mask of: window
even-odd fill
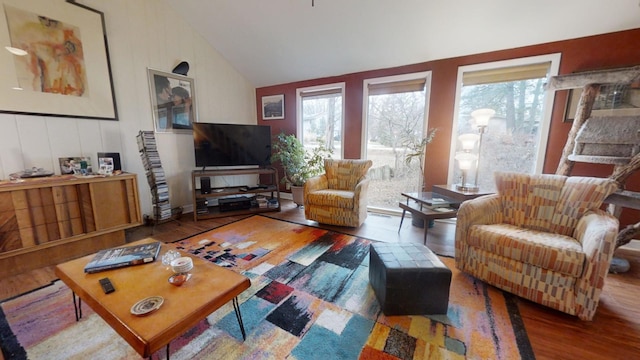
[[[449,171],[449,183],[460,184],[462,175],[455,157],[456,153],[462,151],[458,137],[463,134],[482,132],[481,142],[476,144],[473,151],[480,152],[477,164],[477,180],[475,167],[471,169],[467,175],[467,182],[478,186],[484,191],[495,191],[493,172],[498,171],[513,171],[527,173],[538,173],[542,171],[551,114],[553,95],[546,92],[544,86],[549,76],[557,75],[560,57],[559,53],[527,58],[461,67],[458,72],[458,85],[456,99]],[[496,111],[484,132],[475,126],[471,113],[476,109],[488,108]]]
[[[364,85],[365,117],[363,153],[366,158],[373,161],[373,166],[368,175],[371,180],[368,201],[371,211],[398,212],[398,201],[403,201],[402,192],[411,192],[422,191],[424,157],[412,157],[411,161],[407,162],[407,155],[414,152],[416,147],[425,135],[428,110],[428,94],[430,86],[430,72],[419,73],[365,80]]]
[[[342,158],[343,117],[344,111],[343,103],[344,91],[344,83],[333,84],[297,89],[298,109],[298,137],[306,148],[313,148],[319,146],[326,146],[333,150],[333,158]]]

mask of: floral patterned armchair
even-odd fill
[[[458,210],[455,243],[455,262],[457,268],[501,289],[538,303],[578,317],[584,320],[591,320],[595,314],[599,299],[615,248],[615,243],[618,230],[618,220],[600,209],[603,200],[617,189],[617,184],[609,179],[582,177],[569,177],[558,175],[532,175],[513,173],[496,173],[497,194],[483,196],[463,203]]]
[[[304,187],[304,201],[305,217],[309,220],[313,220],[325,224],[353,227],[359,227],[367,217],[367,193],[370,180],[366,178],[367,171],[372,165],[372,160],[349,160],[324,159],[325,174],[314,177],[306,181]]]

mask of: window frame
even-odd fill
[[[465,72],[470,72],[488,70],[493,70],[503,68],[512,68],[518,66],[524,66],[539,63],[550,62],[549,69],[547,76],[547,81],[553,76],[558,75],[561,57],[561,53],[548,54],[514,59],[475,64],[458,67],[455,98],[451,132],[449,161],[447,181],[449,185],[455,183],[454,174],[456,163],[455,156],[457,149],[457,131],[459,120],[460,101],[463,85],[463,79]],[[544,165],[551,122],[554,98],[554,92],[549,90],[545,89],[545,100],[543,103],[542,119],[538,133],[538,149],[535,160],[535,169],[534,173],[538,174],[542,172]]]
[[[362,120],[361,147],[361,159],[367,159],[368,126],[369,106],[369,86],[377,84],[410,81],[420,79],[425,79],[425,104],[424,113],[423,136],[427,133],[428,129],[429,111],[430,97],[431,91],[432,71],[426,71],[422,72],[412,73],[365,79],[363,81],[363,87],[362,112],[363,116]]]
[[[335,93],[339,93],[342,98],[341,121],[341,131],[342,141],[344,141],[345,131],[345,94],[346,82],[339,82],[337,83],[333,83],[313,86],[300,88],[296,88],[296,137],[302,141],[303,141],[303,105],[302,103],[304,98],[303,93],[308,92],[320,92],[324,90],[340,89]],[[341,154],[339,154],[341,159],[344,158],[344,143],[340,147]]]

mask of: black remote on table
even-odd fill
[[[109,278],[103,278],[99,280],[99,282],[105,294],[107,294],[111,293],[115,291],[115,289]]]

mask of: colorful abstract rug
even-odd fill
[[[501,292],[457,271],[451,258],[441,258],[453,271],[448,314],[435,316],[384,316],[368,282],[368,253],[370,240],[259,216],[254,216],[172,244],[178,250],[191,256],[198,256],[246,275],[251,279],[253,285],[238,298],[248,339],[243,341],[231,304],[218,310],[187,333],[172,342],[170,348],[172,359],[429,359],[530,359],[534,357],[513,299]],[[0,340],[5,359],[137,359],[139,355],[85,304],[83,318],[77,323],[74,317],[71,291],[61,282],[56,280],[52,285],[0,303]],[[165,357],[164,351],[160,351],[152,357],[159,360]]]

